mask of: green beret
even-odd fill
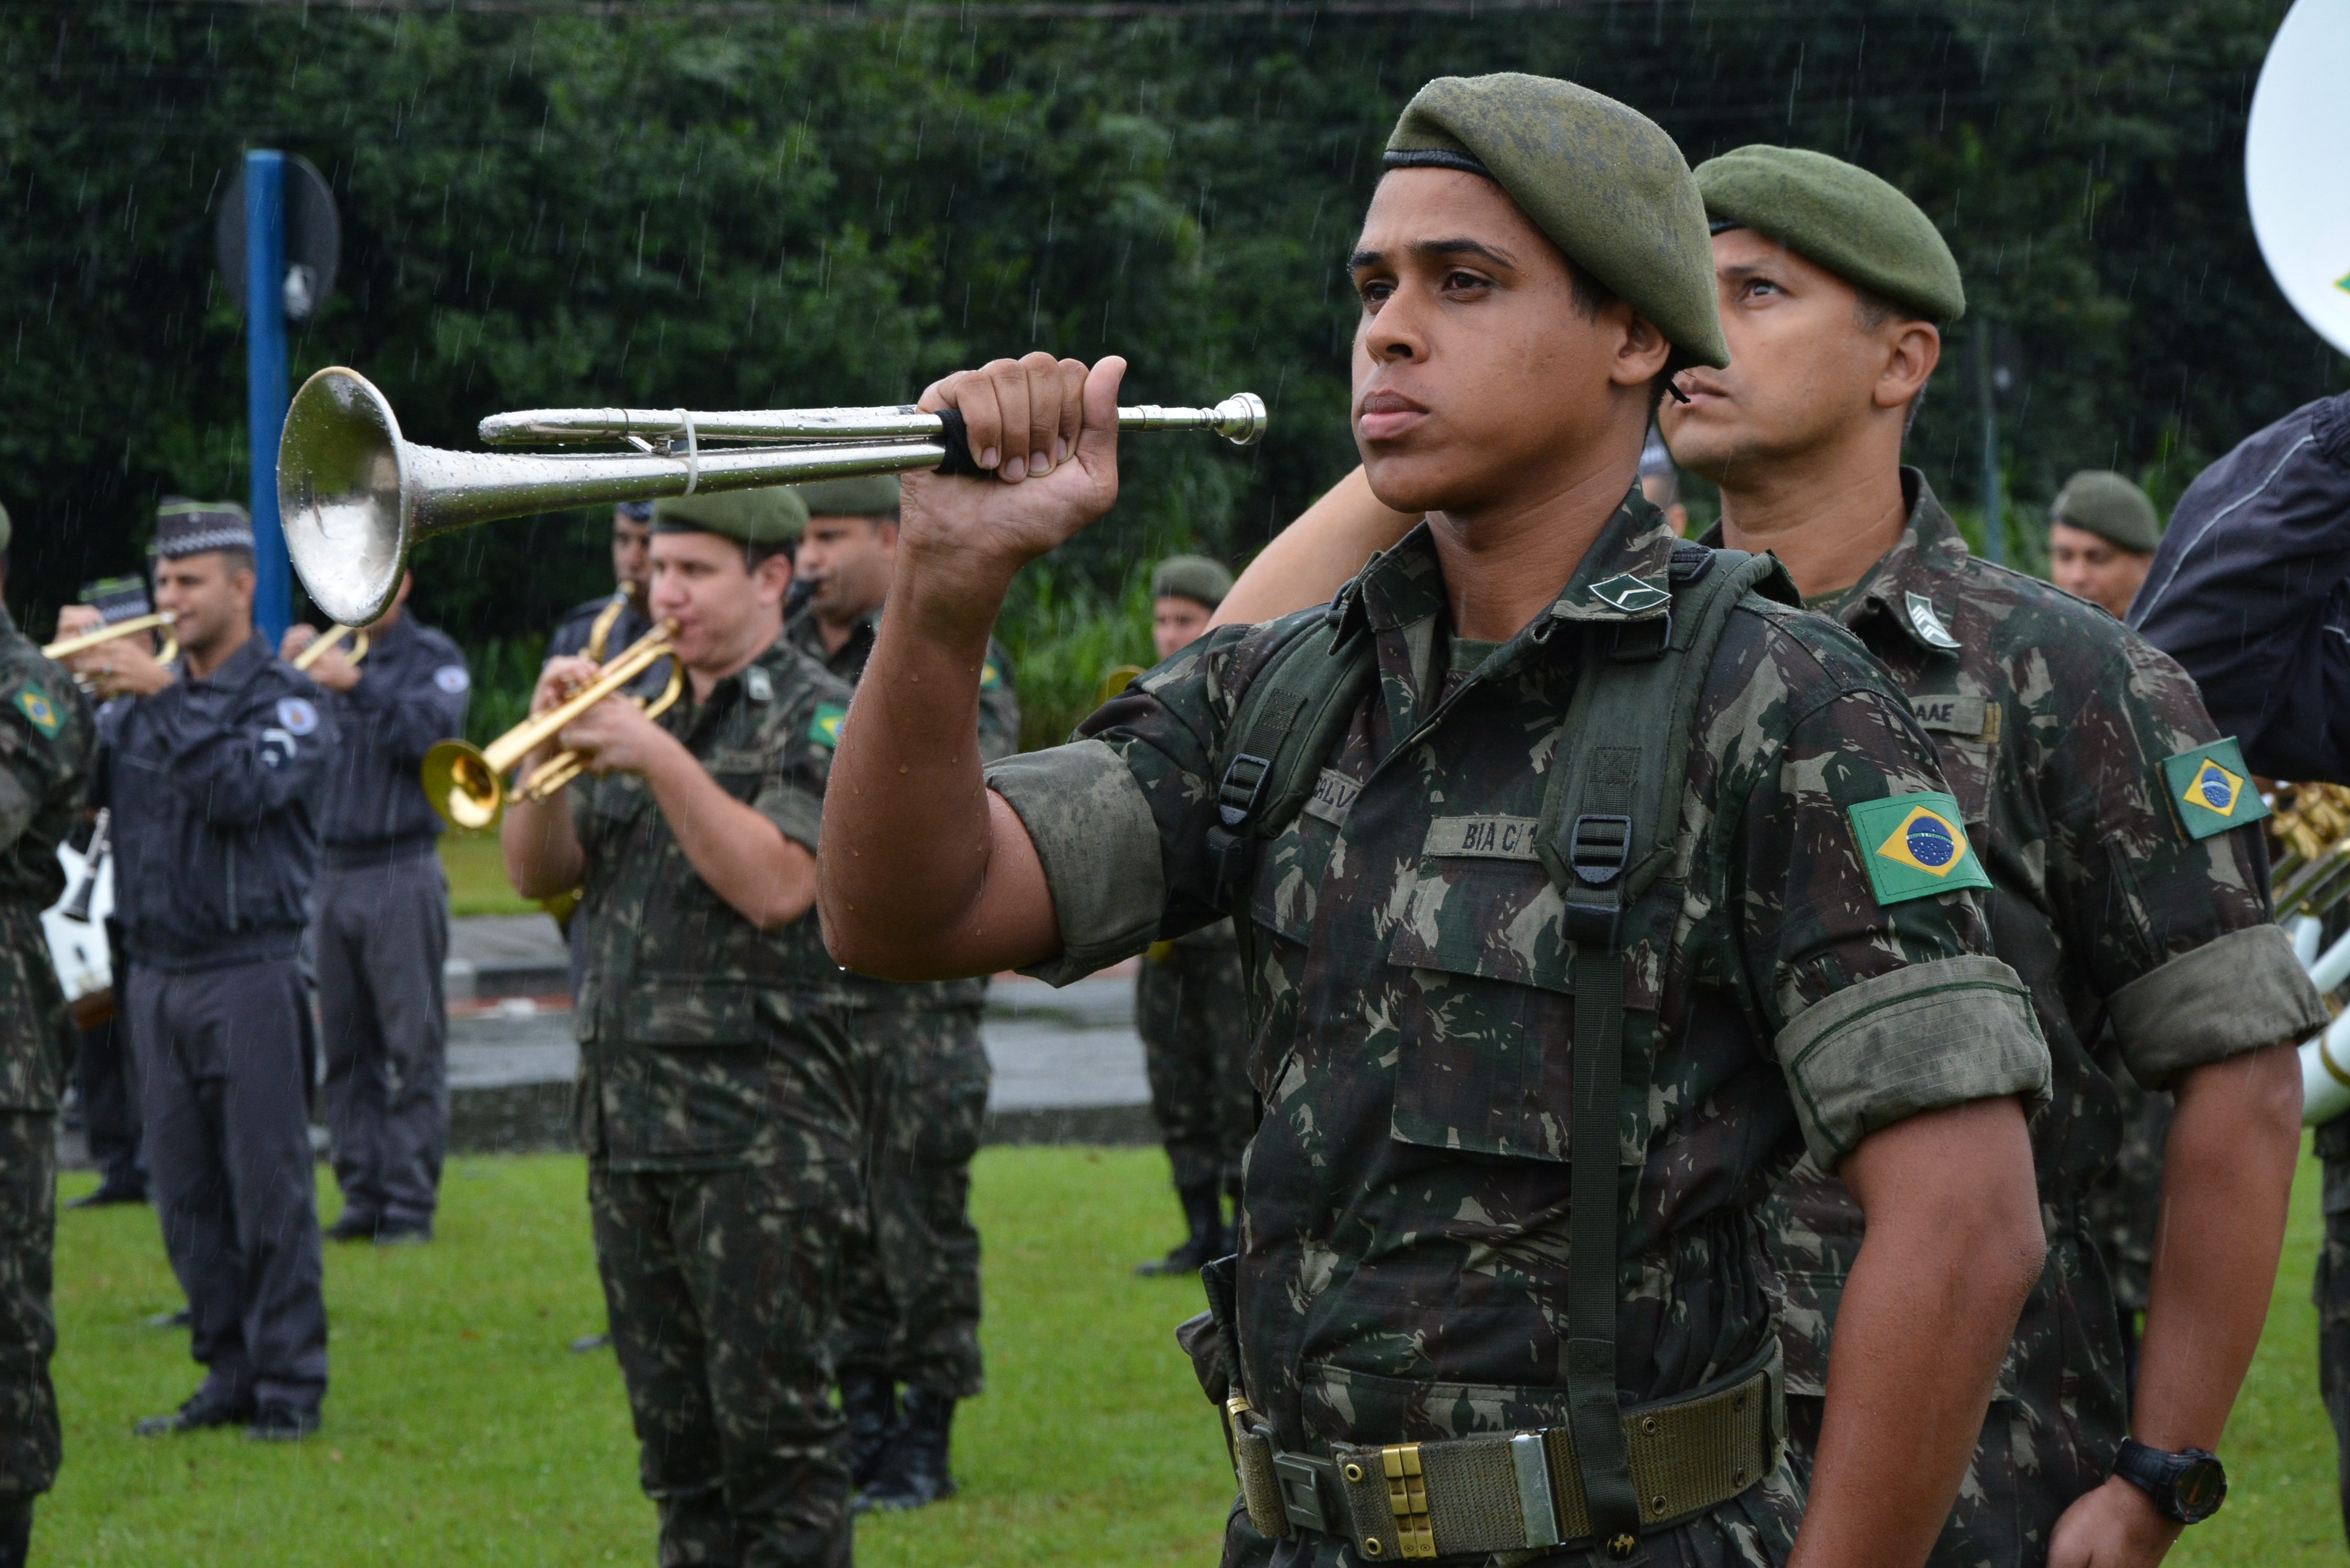
[[[2111,471],[2084,471],[2072,474],[2055,498],[2050,512],[2051,521],[2090,532],[2126,550],[2141,555],[2153,555],[2158,547],[2162,531],[2156,509],[2142,489],[2125,476]]]
[[[819,481],[794,487],[811,516],[896,516],[900,507],[900,480],[895,475],[879,475]]]
[[[1187,598],[1212,608],[1217,607],[1232,588],[1233,576],[1222,564],[1203,556],[1187,555],[1170,557],[1159,563],[1151,575],[1150,588],[1153,598],[1178,597]]]
[[[665,497],[654,503],[652,527],[655,533],[709,532],[754,545],[790,544],[804,534],[809,514],[806,504],[787,486]]]
[[[1660,329],[1670,342],[1696,362],[1718,367],[1729,363],[1718,317],[1716,286],[1701,199],[1677,145],[1658,125],[1621,103],[1569,82],[1517,72],[1471,78],[1442,77],[1428,82],[1408,104],[1389,140],[1384,161],[1389,169],[1433,166],[1464,170],[1493,179],[1567,258]]]
[[[1752,228],[1866,291],[1939,324],[1956,321],[1964,315],[1965,300],[1960,269],[1945,240],[1923,210],[1893,185],[1856,165],[1814,151],[1758,144],[1734,150],[1699,165],[1695,178],[1711,221]]]

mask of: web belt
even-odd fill
[[[1387,1562],[1596,1544],[1572,1427],[1378,1446],[1333,1445],[1329,1459],[1283,1452],[1242,1412],[1234,1412],[1234,1454],[1245,1507],[1257,1532],[1276,1540],[1302,1531],[1344,1536],[1361,1559]],[[1642,1533],[1684,1522],[1736,1498],[1777,1469],[1785,1429],[1780,1357],[1774,1339],[1756,1368],[1708,1390],[1631,1408],[1620,1417],[1621,1437],[1638,1497]]]

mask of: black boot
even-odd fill
[[[900,1424],[894,1380],[863,1371],[843,1372],[840,1380],[842,1407],[847,1422],[847,1441],[853,1487],[861,1490],[873,1481],[884,1454]]]
[[[1204,1263],[1229,1252],[1222,1219],[1221,1190],[1215,1182],[1178,1190],[1189,1229],[1188,1238],[1162,1258],[1139,1265],[1136,1272],[1144,1276],[1194,1274]]]
[[[28,1556],[34,1514],[33,1504],[27,1503],[15,1510],[0,1510],[0,1568],[25,1568]]]
[[[901,1419],[870,1484],[859,1491],[853,1505],[856,1512],[910,1510],[952,1497],[956,1489],[950,1471],[951,1433],[955,1398],[909,1386],[904,1394]]]

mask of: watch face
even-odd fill
[[[2225,1471],[2218,1459],[2204,1453],[2189,1459],[2176,1475],[2173,1484],[2173,1497],[2178,1514],[2185,1522],[2194,1523],[2208,1518],[2219,1509],[2227,1492]]]

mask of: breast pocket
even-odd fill
[[[1391,1134],[1403,1142],[1511,1157],[1564,1162],[1569,1156],[1573,1066],[1571,951],[1561,932],[1562,900],[1542,867],[1532,859],[1530,819],[1473,818],[1437,822],[1430,846],[1463,852],[1425,856],[1407,893],[1388,950],[1393,1017],[1399,1034]],[[1446,833],[1472,835],[1471,843],[1441,841]]]
[[[1305,996],[1307,957],[1329,876],[1346,874],[1347,852],[1340,825],[1331,813],[1306,812],[1260,849],[1246,916],[1255,929],[1255,940],[1243,953],[1256,972],[1243,979],[1253,998],[1250,1045],[1245,1068],[1251,1083],[1260,1096],[1271,1099],[1282,1067],[1296,1041]]]

